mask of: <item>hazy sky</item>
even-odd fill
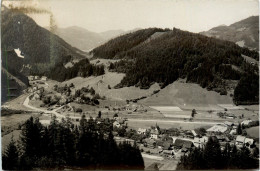
[[[43,8],[49,10],[53,14],[55,22],[58,27],[79,26],[87,29],[91,31],[100,32],[108,30],[117,29],[130,30],[136,28],[158,27],[163,28],[172,28],[174,27],[193,32],[198,32],[208,30],[216,26],[224,24],[229,25],[235,22],[253,15],[259,15],[259,4],[258,0],[38,0],[40,1],[34,0],[23,2],[23,5],[27,5],[39,8]],[[50,14],[40,15],[31,15],[36,21],[40,25],[45,27],[49,25]]]

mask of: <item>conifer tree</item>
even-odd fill
[[[13,139],[13,135],[12,134],[11,140],[8,146],[3,155],[2,162],[3,162],[3,166],[2,164],[4,170],[14,170],[18,169],[18,156],[19,158],[18,150]]]

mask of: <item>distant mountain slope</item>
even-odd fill
[[[231,26],[221,26],[215,27],[209,30],[210,31],[201,32],[201,34],[211,37],[219,38],[219,39],[231,41],[237,43],[239,46],[244,47],[248,47],[257,50],[259,49],[259,16],[253,16],[251,17],[250,17],[230,25]]]
[[[107,39],[97,33],[89,31],[83,28],[75,26],[71,26],[73,27],[61,28],[59,28],[55,30],[55,34],[56,34],[62,38],[67,42],[74,47],[76,47],[82,50],[87,51],[96,47],[100,45]]]
[[[90,31],[81,27],[75,26],[70,26],[72,27],[63,28],[59,28],[55,29],[54,33],[63,39],[67,42],[74,47],[75,47],[82,50],[83,51],[89,51],[101,45],[107,41],[118,36],[122,34],[129,33],[122,30],[109,30],[104,32],[98,33]]]
[[[125,31],[123,30],[110,30],[103,32],[99,33],[103,38],[105,40],[109,40],[118,36],[125,33]]]
[[[1,43],[3,51],[11,51],[18,48],[22,55],[23,54],[24,58],[21,58],[24,65],[29,64],[33,68],[37,68],[44,71],[49,70],[49,68],[62,61],[78,58],[77,59],[85,57],[80,50],[74,48],[56,35],[41,27],[36,24],[35,21],[20,11],[18,10],[12,10],[5,8],[1,13],[2,14],[1,29]],[[8,56],[4,58],[9,59]]]
[[[235,97],[236,101],[258,102],[258,71],[258,67],[247,63],[242,56],[242,54],[250,57],[259,60],[259,54],[246,48],[242,48],[231,42],[207,37],[202,35],[179,30],[180,29],[167,30],[151,28],[141,30],[113,39],[92,51],[94,58],[123,59],[128,60],[126,75],[121,82],[116,87],[118,88],[135,85],[141,88],[149,88],[155,82],[159,83],[162,88],[170,84],[180,78],[187,78],[187,82],[192,82],[200,84],[204,88],[216,91],[222,94],[227,94],[227,85],[225,80],[240,80],[240,84],[239,91],[235,91]],[[123,69],[119,66],[127,62],[120,62],[112,66],[113,70],[118,72],[117,67]],[[236,96],[242,93],[247,92],[247,96]],[[160,35],[156,32],[166,32]],[[242,72],[234,68],[241,68]],[[152,36],[156,34],[161,36]],[[250,88],[250,92],[246,90]],[[244,85],[248,86],[246,89]],[[253,78],[251,80],[247,78]]]

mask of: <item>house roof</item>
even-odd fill
[[[163,142],[163,148],[164,150],[168,150],[171,146],[171,143],[166,141],[167,142]]]
[[[185,140],[180,139],[176,139],[174,145],[175,146],[189,148],[193,147],[192,146],[193,142]]]
[[[146,132],[146,129],[144,128],[138,128],[138,132]]]
[[[232,126],[234,124],[232,122],[226,121],[223,123],[228,126]]]
[[[192,134],[195,136],[197,136],[197,132],[196,134],[195,130],[191,130]]]
[[[247,125],[253,121],[251,120],[245,120],[241,122],[241,125]]]
[[[254,143],[254,140],[250,138],[245,138],[245,141],[243,142],[248,143],[251,145]]]
[[[244,143],[244,142],[246,138],[246,137],[238,135],[236,138],[236,142],[240,142]]]

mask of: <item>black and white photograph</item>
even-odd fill
[[[259,0],[1,0],[1,161],[0,170],[259,170],[259,4]]]

